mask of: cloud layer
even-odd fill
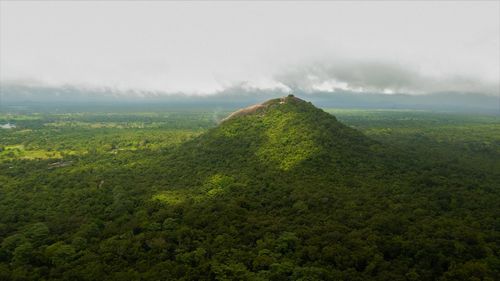
[[[494,94],[498,92],[498,81],[488,81],[485,79],[456,74],[439,77],[425,74],[407,65],[377,61],[364,61],[358,62],[352,61],[326,64],[317,63],[308,67],[304,67],[276,77],[279,82],[291,89],[297,89],[308,92],[321,91],[331,92],[340,91],[367,92],[384,93],[391,94],[396,93],[421,94],[439,92],[456,92],[479,93]]]
[[[225,2],[97,2],[16,2],[0,2],[0,80],[4,82],[29,81],[50,85],[72,85],[95,88],[112,88],[120,91],[201,94],[210,94],[237,87],[252,89],[286,91],[350,91],[396,93],[423,93],[447,91],[484,93],[493,95],[499,92],[500,60],[500,37],[499,2],[368,2],[288,2],[241,2],[237,3]]]

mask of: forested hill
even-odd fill
[[[341,123],[332,115],[299,98],[290,96],[267,101],[232,113],[215,128],[180,146],[161,162],[159,185],[154,198],[166,208],[193,208],[182,213],[178,222],[203,232],[198,245],[210,254],[212,278],[220,280],[453,280],[470,277],[479,272],[486,279],[499,274],[493,263],[497,260],[495,244],[488,244],[497,232],[477,231],[494,212],[495,206],[489,205],[490,211],[468,209],[467,220],[475,216],[480,225],[474,231],[465,227],[464,209],[456,213],[449,200],[474,207],[480,201],[490,205],[495,196],[479,199],[477,192],[489,184],[474,190],[466,188],[475,182],[470,178],[459,180],[453,169],[434,171],[433,164],[407,151],[382,144]],[[477,203],[464,203],[471,198],[477,198]],[[456,244],[462,245],[452,250],[446,248]],[[199,265],[195,261],[194,271],[199,273]],[[200,249],[192,248],[192,256]],[[480,212],[487,217],[478,218]]]
[[[181,146],[169,159],[165,160],[166,172],[162,174],[173,182],[166,185],[170,188],[176,186],[183,188],[187,186],[199,186],[211,177],[218,176],[230,177],[245,181],[259,181],[264,184],[285,180],[294,186],[299,181],[309,178],[314,180],[323,179],[337,180],[346,179],[348,175],[361,175],[365,172],[374,172],[377,153],[380,153],[381,146],[361,133],[340,123],[333,115],[329,114],[307,102],[293,96],[289,96],[268,101],[236,111],[223,120],[217,127]],[[186,180],[179,183],[174,182],[182,179]]]

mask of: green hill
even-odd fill
[[[167,177],[173,179],[171,186],[184,188],[185,186],[196,188],[211,177],[221,175],[236,178],[244,182],[286,182],[293,185],[306,179],[339,181],[347,177],[365,172],[372,172],[376,170],[376,162],[381,146],[361,133],[340,123],[333,115],[329,114],[307,102],[293,96],[290,96],[271,100],[236,111],[223,120],[216,128],[183,145],[166,162]]]
[[[440,177],[419,176],[423,160],[408,158],[404,152],[382,145],[340,122],[333,116],[305,101],[292,96],[271,100],[234,112],[214,128],[181,146],[162,162],[161,184],[153,198],[163,208],[169,209],[177,219],[177,223],[193,231],[201,231],[190,255],[196,255],[202,248],[210,265],[211,278],[218,280],[373,280],[454,280],[460,276],[474,276],[474,271],[481,271],[484,276],[494,276],[479,260],[488,257],[486,242],[477,236],[470,237],[482,251],[462,243],[463,250],[470,255],[466,258],[457,252],[444,254],[443,247],[461,244],[462,238],[456,235],[462,231],[474,233],[464,227],[462,218],[451,210],[448,199],[452,192],[457,200],[464,200],[469,195],[459,186],[429,184]],[[193,272],[200,272],[201,261],[193,261]],[[474,259],[478,264],[467,264]]]

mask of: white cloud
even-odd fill
[[[239,85],[251,88],[274,89],[286,92],[295,87],[314,90],[350,89],[382,92],[477,91],[492,94],[498,91],[500,60],[499,2],[377,2],[235,2],[99,2],[95,1],[51,2],[9,2],[1,2],[0,33],[0,80],[33,80],[54,85],[70,84],[94,87],[202,94],[209,94]],[[306,79],[308,75],[317,76],[316,80]]]

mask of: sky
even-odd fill
[[[227,2],[197,2],[71,1],[67,2],[53,1],[0,1],[0,81],[4,84],[11,83],[58,86],[69,85],[86,88],[109,88],[121,91],[148,91],[166,93],[183,93],[197,95],[213,94],[231,88],[270,90],[289,92],[298,89],[308,92],[321,91],[331,92],[340,91],[417,94],[448,91],[455,92],[468,92],[495,95],[499,93],[500,63],[500,1],[453,1],[434,2],[430,1],[312,2]]]

